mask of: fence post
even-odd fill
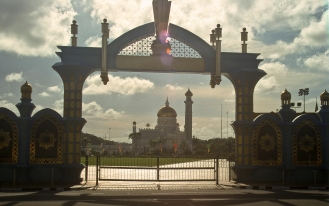
[[[219,185],[219,158],[217,155],[216,160],[216,185]]]
[[[157,156],[157,181],[159,181],[159,156]]]
[[[229,181],[231,181],[231,171],[232,173],[231,169],[232,165],[231,167],[230,155],[228,158],[229,162]]]
[[[51,184],[53,188],[54,182],[54,168],[52,168],[51,173]]]
[[[13,179],[13,186],[15,186],[16,182],[16,168],[14,168]]]
[[[100,159],[99,155],[96,155],[96,186],[98,186],[99,172],[99,157]]]
[[[89,164],[88,159],[88,155],[86,155],[85,158],[85,180],[87,183],[88,179],[88,168]]]

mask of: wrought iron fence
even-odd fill
[[[216,181],[216,185],[221,181],[228,181],[235,178],[232,168],[235,164],[234,162],[219,158],[179,157],[109,157],[95,156],[91,157],[85,156],[85,162],[84,177],[85,181],[96,181],[96,185],[100,181],[178,181]]]

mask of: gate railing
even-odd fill
[[[98,156],[91,157],[85,156],[85,162],[84,177],[85,181],[96,181],[96,185],[98,185],[98,181],[176,181],[215,181],[218,186],[220,181],[229,181],[235,178],[235,175],[232,168],[236,163],[225,159],[217,158],[199,158],[191,157],[187,158],[179,157],[104,157],[97,155]]]

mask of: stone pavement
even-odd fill
[[[249,184],[237,183],[233,181],[220,182],[217,186],[214,181],[208,182],[141,182],[111,181],[99,181],[99,183],[96,187],[96,181],[89,181],[87,182],[83,182],[78,185],[65,185],[33,184],[22,184],[13,186],[11,183],[5,184],[3,183],[0,185],[1,191],[17,191],[40,190],[59,190],[57,191],[66,190],[111,190],[115,191],[124,190],[223,190],[244,189],[267,190],[282,190],[299,189],[322,190],[329,190],[329,186],[325,184],[297,184],[299,185],[277,184],[278,183],[270,184],[269,183],[263,184],[260,183],[256,184]]]

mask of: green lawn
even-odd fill
[[[101,157],[100,161],[102,166],[137,166],[152,167],[157,166],[157,159],[156,157],[152,158],[146,157],[148,158],[134,157]],[[166,165],[179,163],[192,162],[199,161],[204,159],[206,158],[159,158],[159,165]],[[88,160],[88,164],[91,165],[96,165],[96,157],[89,157]],[[85,157],[81,157],[81,163],[85,165]]]

